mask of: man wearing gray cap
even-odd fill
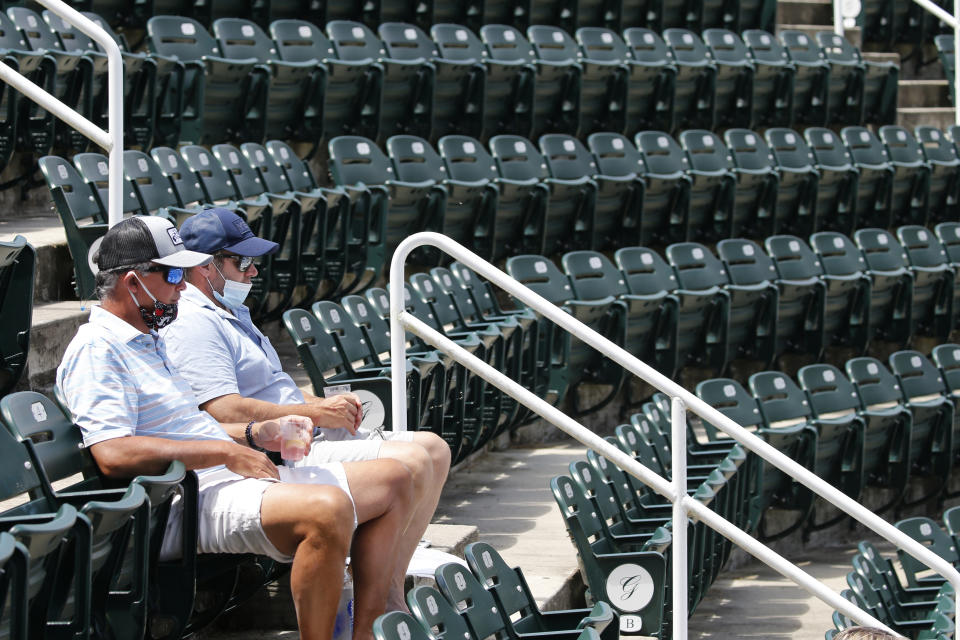
[[[99,301],[68,347],[57,373],[57,383],[91,454],[105,476],[125,478],[162,472],[172,460],[181,460],[188,469],[196,470],[199,481],[199,533],[196,548],[203,553],[258,553],[292,564],[291,585],[301,637],[328,640],[332,637],[345,562],[352,540],[355,601],[356,640],[372,638],[372,621],[385,610],[390,575],[383,568],[393,567],[397,550],[397,531],[409,518],[413,479],[399,461],[357,462],[382,481],[364,488],[363,495],[352,495],[342,463],[278,469],[261,449],[277,451],[293,436],[309,445],[313,425],[309,417],[286,415],[258,421],[219,422],[198,408],[197,398],[167,356],[163,339],[155,332],[177,318],[179,297],[185,286],[184,270],[210,264],[211,255],[186,250],[176,228],[162,217],[131,217],[110,228],[95,251],[96,282]],[[174,557],[181,545],[182,504],[171,511],[160,557]]]
[[[243,219],[229,209],[211,208],[187,219],[180,230],[186,248],[214,255],[213,262],[187,270],[187,284],[181,302],[181,320],[162,330],[171,359],[195,392],[202,409],[221,421],[276,418],[291,412],[311,418],[319,434],[310,452],[298,466],[338,461],[345,463],[351,488],[357,493],[357,484],[369,479],[351,474],[350,462],[366,460],[397,459],[410,470],[414,484],[414,503],[410,520],[403,528],[398,554],[399,560],[390,595],[389,608],[402,610],[405,569],[435,511],[450,464],[450,448],[438,435],[427,432],[386,432],[368,438],[356,432],[362,417],[359,398],[351,392],[323,399],[303,392],[283,370],[278,356],[268,338],[252,323],[249,311],[243,302],[258,271],[253,259],[276,252],[278,244],[256,236]]]

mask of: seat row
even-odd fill
[[[358,20],[375,29],[382,22],[409,22],[425,29],[435,23],[458,23],[475,30],[486,24],[508,24],[523,30],[533,23],[558,26],[569,31],[585,26],[618,29],[639,26],[658,30],[671,27],[689,28],[698,31],[703,28],[718,27],[736,30],[754,28],[773,31],[776,8],[776,0],[752,0],[718,1],[689,0],[673,6],[661,1],[641,0],[600,1],[596,0],[471,0],[466,2],[448,3],[433,0],[411,3],[376,0],[359,3],[352,0],[319,3],[306,0],[261,0],[257,2],[212,2],[196,3],[183,0],[139,0],[132,8],[121,0],[87,0],[78,4],[81,8],[101,14],[114,25],[142,26],[153,15],[169,14],[189,16],[208,26],[221,17],[237,17],[253,20],[265,28],[276,19],[305,19],[320,25],[332,20]]]

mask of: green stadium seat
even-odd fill
[[[663,36],[677,69],[674,103],[675,116],[673,124],[676,131],[695,128],[712,129],[716,121],[717,66],[711,59],[709,51],[697,34],[690,30],[679,28],[664,29]]]
[[[103,212],[104,220],[107,216],[108,192],[108,176],[109,172],[108,157],[102,154],[101,153],[79,153],[74,155],[73,162],[82,178],[96,194]],[[122,208],[124,214],[136,215],[145,213],[128,176],[124,175],[123,189]]]
[[[836,232],[818,232],[810,236],[810,244],[823,269],[822,279],[826,284],[824,327],[827,345],[848,347],[858,354],[864,354],[870,338],[871,302],[872,286],[866,263],[859,250],[848,237]]]
[[[275,43],[280,59],[291,62],[304,62],[311,61],[318,66],[317,84],[323,90],[323,139],[328,140],[339,135],[361,135],[376,138],[380,120],[381,96],[383,69],[372,60],[364,59],[355,61],[341,58],[323,31],[313,24],[301,19],[281,19],[270,24],[270,34]]]
[[[180,206],[184,208],[191,208],[201,206],[208,201],[200,177],[191,170],[179,152],[171,148],[159,146],[152,149],[150,154],[160,168],[162,172],[172,184]]]
[[[789,123],[793,125],[803,124],[817,126],[825,126],[830,118],[828,111],[828,99],[830,92],[831,69],[829,64],[823,57],[815,41],[803,31],[786,29],[779,33],[778,38],[788,54],[791,62],[795,69],[793,108],[793,118]]]
[[[875,513],[881,513],[896,505],[906,492],[910,469],[910,441],[909,432],[911,421],[910,413],[898,404],[892,407],[868,407],[863,404],[854,384],[836,367],[826,364],[815,364],[802,367],[797,373],[797,380],[807,396],[812,414],[816,419],[851,420],[851,438],[860,434],[862,450],[862,485],[890,490],[886,495],[890,497],[883,506],[875,508]],[[857,454],[856,449],[849,449],[850,454]]]
[[[930,167],[929,188],[929,219],[934,222],[958,219],[958,202],[960,202],[960,162],[955,147],[939,128],[927,125],[920,125],[915,128],[916,139],[921,147],[924,158]]]
[[[14,47],[20,51],[28,49],[34,52],[42,52],[44,56],[53,60],[55,64],[48,67],[40,63],[44,68],[43,82],[48,82],[46,74],[54,74],[55,78],[50,85],[41,85],[49,89],[56,98],[88,119],[93,120],[94,78],[94,63],[88,56],[78,52],[65,49],[55,31],[34,11],[24,6],[10,6],[5,12],[11,24],[21,35]],[[83,151],[91,144],[85,135],[73,129],[63,121],[57,119],[54,124],[53,146]],[[23,100],[25,113],[20,115],[21,127],[29,124],[33,133],[40,133],[33,125],[40,125],[41,115],[27,104],[31,100]],[[25,59],[18,51],[13,54],[19,59],[21,74],[31,74],[35,69],[30,68],[34,63]],[[47,148],[39,148],[38,152],[47,153]],[[12,32],[8,37],[13,40]]]
[[[753,127],[761,127],[765,125],[780,125],[792,122],[793,118],[794,86],[795,69],[791,63],[788,52],[770,32],[757,29],[746,29],[742,34],[748,60],[753,66],[753,88],[752,111],[750,119]]]
[[[28,585],[27,578],[29,555],[25,548],[17,543],[16,538],[9,533],[3,531],[0,536],[0,586],[4,595],[0,607],[0,632],[4,637],[17,638],[25,638],[27,633],[27,593]]]
[[[513,180],[501,176],[497,170],[496,161],[478,140],[465,136],[446,136],[438,141],[438,150],[445,163],[446,172],[450,179],[466,183],[473,183],[485,190],[484,215],[475,219],[476,233],[488,235],[489,249],[483,249],[483,243],[475,236],[476,246],[475,251],[485,258],[496,262],[516,253],[539,248],[542,243],[541,210],[544,203],[542,195],[544,188],[539,179]]]
[[[825,319],[827,284],[822,280],[823,269],[809,245],[795,235],[769,236],[764,242],[767,253],[773,261],[777,271],[776,284],[779,290],[778,319],[778,339],[777,352],[807,353],[819,358],[826,344]]]
[[[930,358],[940,371],[942,378],[950,393],[951,397],[957,398],[960,387],[960,345],[951,343],[937,345],[932,349]]]
[[[541,235],[538,254],[551,255],[574,249],[593,249],[596,245],[595,220],[595,210],[597,187],[589,175],[579,175],[570,180],[551,177],[543,156],[529,140],[518,136],[499,135],[491,138],[489,146],[501,177],[515,181],[529,181],[536,179],[542,184],[543,206],[541,219],[530,223],[536,225]]]
[[[884,229],[860,229],[854,235],[854,241],[863,255],[871,282],[870,313],[869,323],[871,339],[878,338],[905,347],[910,340],[912,328],[911,318],[913,306],[913,279],[906,254],[894,235]]]
[[[741,236],[751,232],[756,237],[765,237],[782,232],[789,225],[785,216],[790,215],[788,211],[781,212],[777,210],[780,178],[774,156],[761,135],[746,129],[728,129],[723,136],[732,160],[731,168],[737,180],[734,204],[734,236]],[[749,220],[747,230],[738,230],[739,220]],[[803,226],[803,220],[794,220],[794,225]]]
[[[644,131],[636,134],[635,140],[646,169],[642,177],[646,185],[643,211],[641,218],[641,242],[646,245],[665,245],[673,241],[686,240],[690,232],[688,219],[691,199],[692,181],[688,174],[689,162],[680,145],[667,133],[656,131]]]
[[[885,574],[877,570],[873,563],[860,554],[855,554],[851,560],[854,568],[853,580],[860,579],[867,584],[860,586],[864,593],[864,600],[873,601],[878,606],[883,608],[892,619],[914,621],[929,617],[935,613],[950,617],[955,615],[955,606],[949,594],[944,593],[925,600],[909,599],[908,593],[902,590],[898,581],[892,587]],[[872,598],[866,594],[872,592]]]
[[[526,35],[535,57],[533,61],[538,73],[535,100],[534,127],[530,137],[536,139],[544,134],[557,133],[584,136],[593,131],[611,129],[622,130],[623,102],[618,103],[619,111],[610,113],[608,108],[588,120],[582,109],[582,86],[585,67],[580,48],[572,36],[561,28],[540,23],[527,28]],[[554,102],[562,105],[557,115],[551,115],[541,100],[546,82],[559,83],[561,94]],[[603,79],[593,78],[593,84],[607,85],[612,78],[605,74]],[[562,67],[565,74],[558,80],[553,80],[559,73],[558,67]],[[592,71],[596,74],[597,67],[592,67]],[[555,106],[552,113],[557,113]]]
[[[863,541],[857,544],[859,555],[866,565],[870,565],[870,569],[881,575],[898,601],[903,602],[909,602],[921,600],[929,600],[936,597],[941,590],[948,592],[950,587],[939,586],[911,587],[903,584],[890,558],[883,556],[871,542]]]
[[[841,136],[858,173],[856,213],[858,227],[869,227],[888,228],[892,226],[894,211],[892,207],[895,170],[891,165],[884,145],[868,128],[857,126],[842,128]],[[909,203],[896,212],[899,217],[908,219],[913,217]],[[898,204],[904,205],[901,199]]]
[[[812,152],[801,135],[792,129],[784,128],[771,128],[766,131],[764,135],[777,170],[779,179],[775,209],[777,221],[782,225],[780,232],[805,237],[818,229],[817,215],[819,175]]]
[[[888,125],[879,128],[879,136],[886,150],[888,160],[893,171],[891,208],[894,215],[894,224],[927,224],[930,201],[931,164],[925,159],[921,145],[907,129],[898,126]]]
[[[406,134],[429,137],[432,126],[432,119],[434,72],[432,65],[424,58],[408,59],[389,57],[377,35],[368,26],[349,20],[333,20],[326,24],[327,34],[339,60],[375,65],[382,70],[377,141],[383,142],[392,135]]]
[[[687,172],[691,182],[686,239],[710,242],[738,235],[744,226],[748,226],[751,222],[745,220],[738,225],[734,220],[734,191],[736,187],[736,178],[731,170],[732,160],[721,138],[712,132],[701,129],[688,129],[680,134],[679,141],[688,159]]]
[[[945,248],[929,230],[923,227],[912,225],[907,225],[897,228],[896,233],[897,237],[907,254],[914,279],[913,328],[912,333],[916,335],[928,335],[945,339],[954,325],[957,311],[957,283],[955,277],[955,272]]]
[[[238,18],[221,18],[213,22],[212,32],[224,57],[232,59],[255,59],[265,72],[256,74],[254,86],[250,87],[251,92],[266,92],[264,132],[266,137],[313,141],[323,135],[323,73],[314,61],[289,61],[281,59],[274,41],[254,22]]]
[[[956,566],[960,565],[960,556],[953,540],[935,521],[929,518],[920,516],[904,519],[894,523],[897,529],[919,542],[948,562]],[[931,574],[928,567],[912,556],[898,549],[897,555],[909,588],[939,586],[943,583],[943,578],[937,574]]]
[[[775,355],[778,293],[776,285],[769,280],[748,284],[736,284],[732,282],[723,263],[703,245],[693,242],[672,244],[665,249],[667,259],[675,271],[680,289],[708,297],[718,292],[724,297],[720,304],[727,316],[727,328],[726,353],[722,364],[717,372],[722,374],[731,361],[739,359],[759,360],[765,366],[770,366]]]
[[[575,33],[578,60],[582,70],[580,92],[580,125],[579,134],[582,138],[601,131],[623,132],[627,127],[628,95],[631,73],[629,53],[620,36],[608,29],[593,26],[579,28]]]
[[[482,134],[483,120],[483,94],[485,83],[484,69],[479,60],[459,60],[441,56],[436,43],[416,25],[398,22],[385,22],[379,25],[378,31],[386,52],[392,59],[412,62],[426,60],[432,67],[434,72],[431,110],[433,115],[433,124],[430,140],[435,141],[443,136],[457,133],[477,137]]]
[[[726,28],[710,28],[703,31],[703,40],[717,69],[716,88],[716,113],[715,124],[718,128],[737,127],[750,127],[752,123],[755,76],[755,67],[750,58],[748,50],[740,36]]]
[[[0,98],[0,111],[3,115],[2,134],[0,141],[0,152],[5,166],[15,149],[32,152],[42,156],[50,153],[54,143],[55,116],[30,100],[22,100],[20,94],[10,89],[4,84]],[[26,40],[5,12],[0,12],[0,49],[4,54],[4,63],[16,70],[49,93],[55,92],[56,64],[53,58],[31,50]]]
[[[430,640],[431,636],[426,628],[409,613],[401,611],[392,611],[379,616],[373,623],[373,633],[376,640]]]
[[[615,246],[642,245],[649,237],[644,238],[644,214],[645,184],[642,177],[645,167],[642,156],[637,148],[625,137],[616,133],[594,133],[587,138],[597,175],[598,191],[597,200],[598,224],[602,228],[610,224],[602,212],[614,209],[623,214],[615,217],[619,224],[618,237],[606,241]],[[605,235],[601,232],[600,241],[604,242]]]
[[[828,108],[827,120],[830,125],[861,125],[864,121],[864,99],[865,69],[857,49],[850,44],[843,36],[828,31],[819,31],[816,35],[817,44],[823,54],[823,58],[830,68],[829,93],[827,100]]]
[[[4,326],[0,334],[0,398],[16,387],[26,367],[29,346],[34,296],[34,281],[36,269],[36,251],[23,236],[17,235],[10,241],[0,241],[0,325]]]
[[[177,59],[185,64],[184,93],[190,100],[184,107],[179,140],[197,144],[219,142],[225,139],[262,140],[264,135],[267,92],[255,90],[258,82],[257,75],[264,72],[255,58],[231,59],[223,56],[214,39],[199,22],[188,18],[173,16],[155,16],[147,22],[147,41],[151,52]]]
[[[154,159],[142,151],[128,150],[123,152],[124,174],[129,180],[144,212],[151,214],[172,217],[179,227],[188,217],[200,212],[203,208],[199,203],[193,203],[187,207],[181,207],[178,195],[171,182]]]
[[[817,192],[816,214],[819,223],[817,230],[835,231],[846,234],[852,234],[855,229],[860,227],[859,175],[853,159],[840,136],[825,128],[811,127],[803,133],[815,160],[820,176]],[[880,217],[889,212],[889,199],[881,202]],[[874,210],[868,210],[867,215],[873,214]]]
[[[601,32],[599,40],[591,45],[591,53],[597,57],[606,45],[613,47],[611,55],[623,60],[628,65],[630,72],[628,81],[626,134],[633,135],[646,130],[673,131],[675,126],[674,104],[678,69],[666,44],[658,33],[650,29],[635,27],[624,30],[625,51],[619,48],[620,41],[617,34],[610,33],[610,43],[606,42]]]
[[[421,584],[408,591],[406,597],[410,610],[421,626],[431,631],[428,637],[438,640],[458,640],[472,637],[466,619],[450,601],[432,585]]]

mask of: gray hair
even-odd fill
[[[841,631],[834,636],[834,640],[880,640],[895,639],[898,637],[880,629],[871,627],[855,626]]]
[[[98,272],[95,277],[95,293],[98,299],[102,301],[113,296],[118,282],[128,271],[135,271],[143,274],[156,266],[150,262],[142,262],[116,269]]]

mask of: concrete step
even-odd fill
[[[49,392],[54,386],[56,369],[60,362],[64,351],[80,325],[86,322],[89,315],[89,303],[83,311],[79,301],[59,302],[34,304],[33,317],[26,371],[20,383],[21,388],[45,392]]]
[[[891,62],[899,66],[900,66],[901,62],[900,54],[893,52],[861,52],[862,58],[866,61],[878,63],[882,63]]]
[[[787,24],[830,25],[833,21],[833,13],[831,0],[781,0],[777,3],[776,24],[781,25]]]
[[[34,296],[35,303],[77,299],[73,287],[73,263],[67,246],[65,232],[58,216],[54,213],[48,211],[17,217],[0,217],[0,239],[11,239],[17,235],[23,235],[37,251],[37,271]]]
[[[951,107],[908,107],[898,109],[897,124],[911,130],[918,125],[931,125],[939,128],[944,129],[953,124],[955,120],[955,110]]]
[[[898,108],[931,107],[943,107],[950,104],[948,84],[946,80],[925,79],[899,80],[898,103]]]

